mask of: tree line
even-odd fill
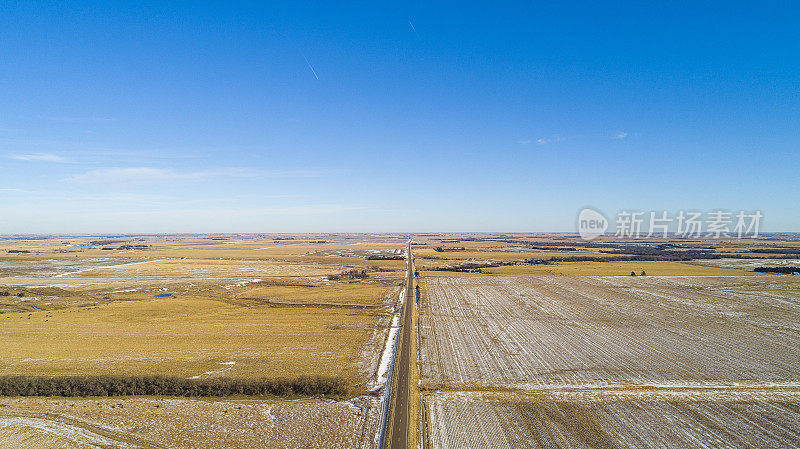
[[[0,396],[60,396],[67,397],[143,395],[150,396],[182,396],[187,397],[243,395],[248,396],[346,396],[351,391],[348,384],[343,378],[324,376],[302,376],[295,378],[273,379],[237,379],[233,378],[189,379],[173,376],[125,376],[115,375],[65,376],[57,377],[16,375],[18,376],[0,376]]]
[[[784,267],[773,267],[759,266],[752,271],[756,272],[769,273],[788,274],[792,274],[800,271],[800,267],[782,266]]]

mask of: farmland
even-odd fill
[[[165,396],[120,395],[80,397],[16,396],[0,398],[0,443],[13,446],[114,447],[375,447],[381,431],[388,366],[395,344],[406,263],[402,235],[187,235],[159,236],[6,238],[0,245],[0,375],[36,379],[111,379],[103,382],[152,381],[181,386]],[[420,437],[432,447],[656,447],[664,440],[683,447],[746,446],[788,447],[797,438],[800,407],[800,276],[753,273],[756,266],[794,266],[794,240],[719,243],[654,241],[640,243],[611,239],[588,243],[566,236],[518,236],[462,235],[415,238],[414,253],[421,298],[413,318],[418,370],[412,369],[410,411],[423,419]],[[312,389],[330,380],[345,391],[329,394]],[[243,393],[261,385],[277,385],[275,394]],[[201,394],[200,384],[222,387]]]
[[[723,398],[708,393],[688,398],[665,394],[633,398],[607,396],[590,398],[529,398],[514,396],[475,397],[471,395],[430,395],[426,399],[432,425],[431,448],[491,447],[495,448],[682,447],[794,447],[800,436],[800,395]]]
[[[800,376],[800,336],[796,325],[800,320],[800,281],[793,277],[759,276],[725,277],[471,277],[433,277],[425,280],[424,307],[421,325],[424,380],[434,388],[439,384],[462,388],[485,386],[520,388],[606,384],[722,383],[795,382]]]
[[[26,447],[95,447],[103,444],[113,447],[270,447],[350,448],[362,443],[368,448],[375,430],[377,411],[374,398],[365,397],[347,401],[302,400],[298,401],[265,400],[207,400],[136,397],[123,399],[68,399],[50,398],[0,399],[0,440],[5,446]]]
[[[126,447],[252,447],[259,444],[274,447],[371,447],[378,426],[379,399],[366,393],[372,389],[405,272],[402,238],[394,236],[217,236],[186,236],[161,236],[9,238],[0,242],[0,316],[0,376],[32,376],[36,378],[110,375],[122,379],[156,376],[202,382],[231,379],[245,384],[263,379],[281,382],[315,375],[344,382],[347,394],[325,400],[302,397],[228,397],[200,399],[174,397],[60,398],[0,398],[0,444],[18,446],[92,447],[98,445]]]
[[[793,257],[774,256],[760,259],[746,250],[771,243],[757,242],[737,248],[716,247],[704,255],[712,260],[582,260],[559,250],[534,256],[540,262],[531,263],[525,248],[479,238],[445,243],[456,249],[442,247],[421,261],[421,295],[418,330],[424,438],[431,448],[492,447],[498,448],[665,447],[794,447],[800,436],[800,307],[800,277],[750,273],[756,264],[779,266],[796,263]],[[716,253],[733,252],[741,259],[717,259]]]

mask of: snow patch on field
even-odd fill
[[[262,281],[262,279],[246,279],[235,283],[223,285],[223,288],[227,290],[233,288],[237,287],[241,287],[252,283],[257,283]]]
[[[391,324],[384,349],[380,361],[377,373],[377,377],[371,391],[377,391],[383,387],[388,379],[391,363],[394,357],[401,324],[400,311],[395,311]],[[405,288],[400,292],[400,304],[405,304]]]
[[[392,322],[387,339],[386,345],[383,352],[378,370],[377,377],[373,390],[376,390],[382,387],[388,379],[389,369],[394,353],[400,328],[400,319],[398,315],[392,318]]]
[[[202,374],[190,377],[188,379],[198,379],[204,376],[210,376],[214,375],[221,374],[233,368],[236,363],[235,361],[228,361],[224,362],[217,362],[221,365],[226,365],[226,367],[218,370],[214,370],[206,372]]]
[[[45,433],[60,438],[69,440],[71,442],[86,445],[97,448],[106,447],[121,447],[130,448],[135,446],[133,446],[109,439],[81,428],[60,422],[36,418],[10,417],[12,418],[0,418],[0,428],[29,428],[34,430],[38,433]]]
[[[117,268],[134,265],[143,264],[160,261],[165,259],[152,259],[154,260],[141,261],[115,265],[96,267],[87,268],[75,271],[67,272],[54,275],[53,278],[62,277],[68,275],[76,274],[91,271],[106,269],[110,269]]]

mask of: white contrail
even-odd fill
[[[408,22],[414,33],[417,34],[417,32],[415,28],[415,27],[410,19],[409,20]]]
[[[319,79],[314,69],[305,56],[304,54],[303,57],[309,68],[312,72],[316,79],[319,80]]]

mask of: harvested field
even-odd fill
[[[643,271],[652,276],[725,276],[748,275],[749,273],[730,267],[703,266],[680,262],[664,261],[620,261],[618,262],[561,262],[544,265],[515,265],[483,269],[485,273],[507,276],[519,276],[523,275],[538,276],[554,276],[558,275],[571,276],[624,276],[634,272],[638,275]]]
[[[0,417],[0,442],[6,447],[12,447],[20,449],[51,447],[74,449],[92,449],[100,447],[108,447],[131,448],[140,447],[101,435],[80,427],[53,420],[37,418],[13,416],[15,417]]]
[[[136,447],[203,448],[214,447],[237,448],[269,447],[282,448],[368,448],[372,447],[378,423],[377,398],[362,396],[349,401],[223,400],[169,399],[143,397],[118,399],[6,398],[0,399],[0,443],[5,447],[55,447],[78,448],[111,447]]]
[[[732,268],[751,271],[755,268],[760,266],[781,267],[800,267],[800,259],[734,259],[700,260],[692,262],[694,264],[712,267],[727,268]]]
[[[634,400],[610,397],[591,400],[542,400],[514,397],[483,399],[471,399],[445,394],[427,396],[425,400],[431,423],[430,443],[433,448],[647,448],[673,447],[690,448],[725,447],[759,447],[792,448],[800,441],[800,396],[781,400],[747,399],[717,399],[653,398]]]
[[[143,288],[179,284],[193,284],[218,285],[230,287],[271,277],[296,278],[320,278],[342,271],[338,266],[240,260],[213,260],[150,259],[135,261],[104,261],[91,264],[84,262],[69,265],[65,263],[30,261],[25,264],[17,261],[21,274],[0,279],[0,286],[37,286],[99,288]],[[25,273],[33,273],[28,278]]]
[[[424,278],[420,333],[427,443],[434,448],[518,448],[795,447],[800,438],[800,286],[796,276],[579,276],[509,277],[474,275]]]
[[[470,276],[424,278],[423,313],[420,320],[423,382],[427,388],[490,388],[535,389],[557,386],[605,385],[692,385],[797,383],[800,376],[800,280],[789,276],[678,277],[520,277]]]

